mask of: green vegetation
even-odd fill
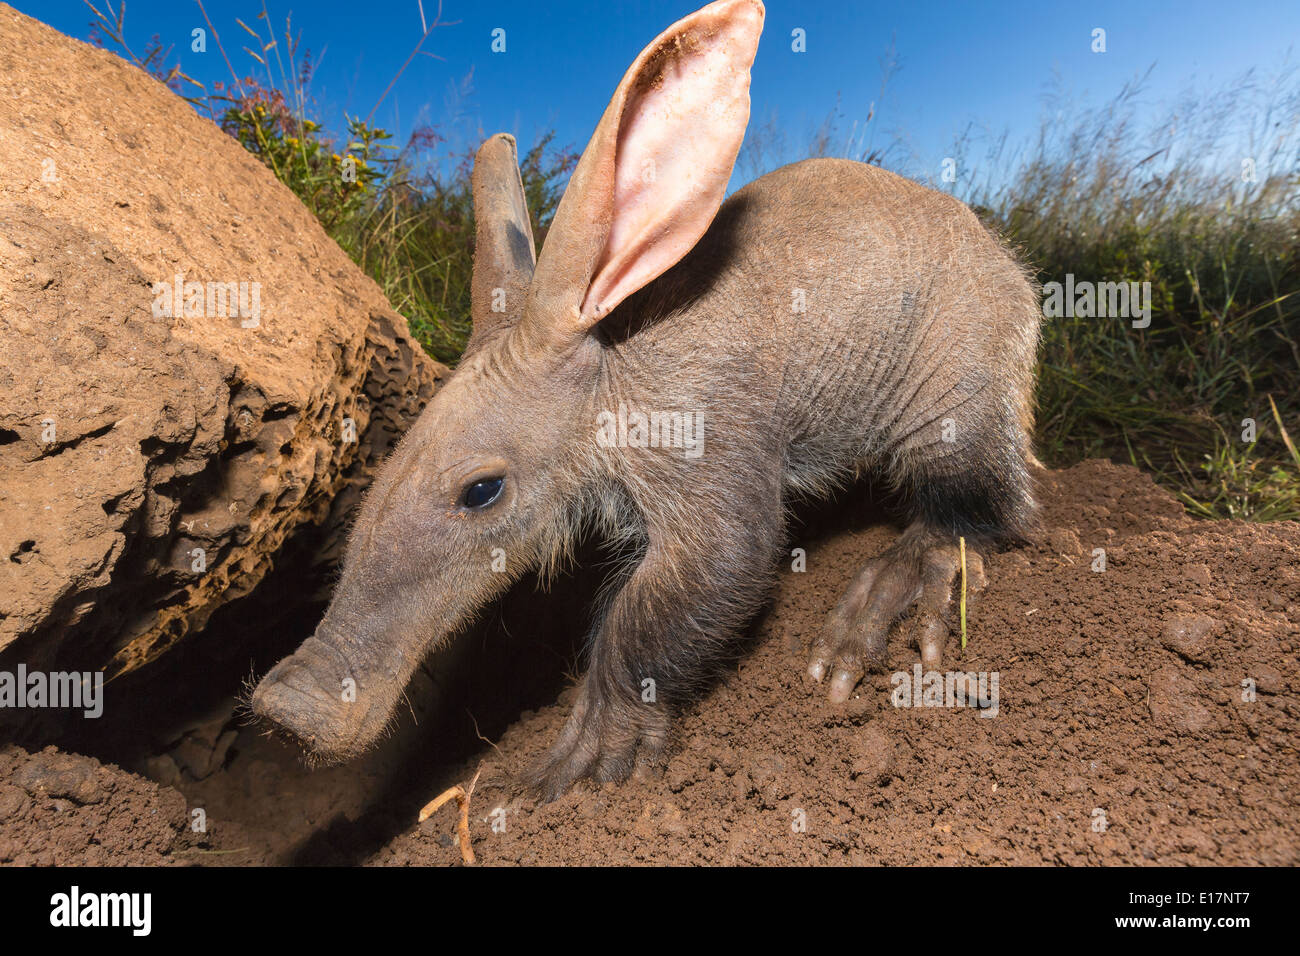
[[[1126,318],[1046,318],[1039,373],[1037,444],[1044,459],[1056,465],[1101,456],[1137,464],[1176,491],[1192,514],[1266,520],[1300,517],[1300,466],[1286,428],[1300,413],[1300,90],[1293,74],[1269,90],[1244,82],[1208,103],[1181,109],[1143,135],[1134,120],[1135,85],[1106,107],[1046,128],[1035,150],[1004,185],[972,191],[971,204],[1034,265],[1040,281],[1150,282],[1151,324],[1136,330]],[[1260,146],[1248,157],[1219,146],[1231,129]]]
[[[442,179],[428,174],[418,179],[406,175],[406,167],[399,161],[398,170],[356,214],[332,232],[337,240],[379,285],[395,308],[408,319],[413,334],[435,358],[454,365],[465,345],[470,331],[470,288],[474,227],[470,182],[471,156],[465,155],[452,175]],[[552,148],[552,134],[544,135],[520,157],[521,175],[534,231],[540,246],[576,157],[569,152]]]

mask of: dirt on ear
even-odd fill
[[[215,611],[250,592],[270,571],[277,551],[299,528],[321,526],[318,548],[338,552],[341,524],[380,460],[431,396],[444,369],[426,357],[376,287],[323,231],[311,213],[259,161],[161,84],[111,53],[77,42],[0,3],[0,364],[0,664],[122,674],[156,658],[203,627]]]

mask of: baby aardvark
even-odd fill
[[[821,158],[783,167],[722,200],[748,122],[749,76],[765,15],[758,0],[719,0],[673,25],[640,54],[620,83],[576,169],[537,260],[512,138],[494,135],[478,151],[473,176],[477,234],[472,293],[474,330],[462,362],[387,462],[362,505],[333,602],[313,637],[268,673],[253,697],[254,711],[291,731],[318,757],[345,760],[379,737],[416,666],[526,571],[560,565],[586,528],[618,539],[630,556],[590,643],[589,666],[570,720],[537,776],[549,799],[582,777],[613,781],[662,757],[674,708],[689,697],[715,654],[763,607],[784,550],[790,500],[825,495],[863,471],[872,471],[906,488],[915,513],[897,543],[868,563],[831,613],[807,666],[835,703],[844,701],[869,667],[882,665],[887,631],[901,617],[927,668],[936,667],[953,622],[959,536],[966,537],[969,592],[985,583],[978,550],[1022,535],[1034,514],[1026,464],[1039,310],[1027,274],[961,202],[869,165]],[[610,440],[609,417],[623,412],[702,427],[696,442]],[[340,687],[355,680],[356,700],[346,703]],[[642,700],[647,679],[655,681],[654,702]],[[492,568],[504,551],[506,572]]]

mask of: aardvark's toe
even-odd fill
[[[812,647],[806,672],[819,683],[828,678],[828,698],[835,703],[846,701],[867,671],[884,667],[887,636],[892,626],[912,610],[901,626],[909,641],[919,648],[924,669],[936,670],[941,662],[944,644],[959,620],[962,591],[962,551],[958,541],[916,528],[908,530],[893,546],[867,563],[828,617],[822,633]],[[968,546],[965,550],[967,611],[986,582],[981,556]]]

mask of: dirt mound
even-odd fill
[[[211,827],[196,862],[352,862],[388,865],[459,863],[453,806],[417,827],[415,813],[430,796],[481,771],[471,806],[472,845],[487,864],[713,863],[788,864],[1081,863],[1300,864],[1300,764],[1296,752],[1300,700],[1290,682],[1300,638],[1300,525],[1197,521],[1185,516],[1175,500],[1136,470],[1093,461],[1041,477],[1044,529],[1036,543],[991,557],[988,590],[974,613],[966,652],[950,640],[946,667],[998,676],[997,708],[894,707],[894,676],[874,675],[845,706],[831,706],[802,674],[806,646],[860,564],[890,543],[897,529],[875,524],[807,535],[791,543],[807,549],[807,571],[784,573],[770,611],[725,679],[679,723],[679,741],[662,778],[570,793],[546,807],[515,791],[516,775],[543,752],[563,724],[569,694],[493,728],[485,714],[512,686],[487,678],[460,714],[404,722],[396,737],[355,765],[308,772],[291,750],[245,726],[225,748],[221,769],[177,782],[192,806],[206,808]],[[530,648],[543,619],[535,602],[489,614],[493,635],[468,641],[458,680],[473,686],[496,661]],[[910,675],[916,651],[891,644],[890,667]],[[467,759],[447,762],[468,739]],[[230,731],[223,723],[206,734],[216,740]]]
[[[430,396],[443,370],[423,355],[400,318],[295,197],[260,162],[161,84],[108,52],[92,49],[0,4],[0,351],[7,357],[0,367],[0,647],[11,664],[123,673],[157,657],[265,578],[276,553],[295,530],[347,514],[378,461]]]
[[[33,755],[13,746],[0,748],[0,865],[161,865],[177,859],[170,855],[187,823],[185,800],[179,793],[90,758],[60,753],[51,747]]]

